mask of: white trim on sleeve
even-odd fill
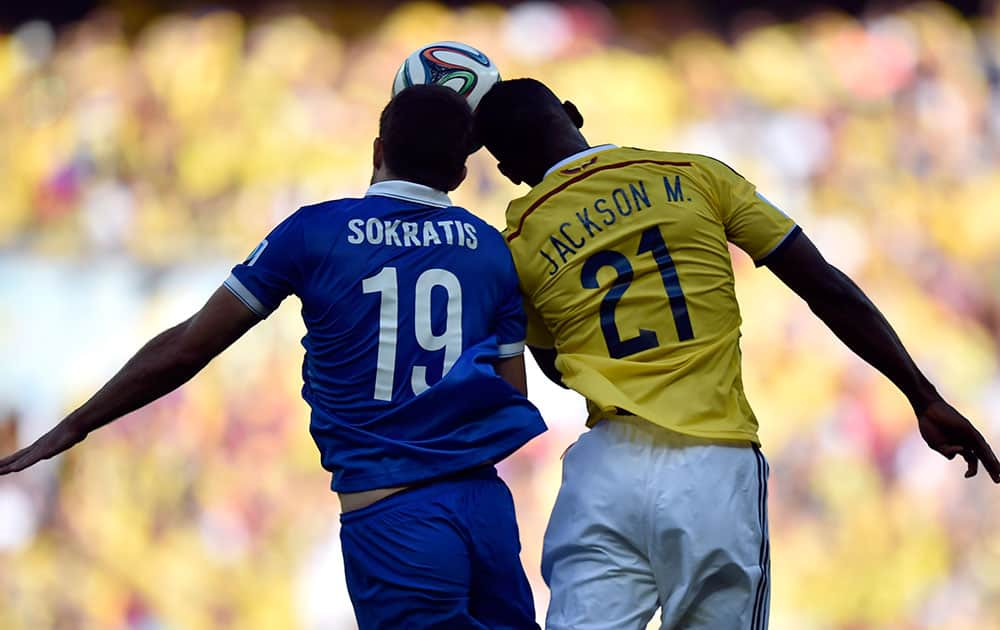
[[[523,354],[525,346],[525,341],[503,344],[498,344],[498,353],[500,358],[509,358]]]
[[[791,218],[786,212],[775,204],[761,193],[758,190],[755,194],[759,199],[763,201],[768,205],[786,217]]]
[[[271,313],[257,298],[232,272],[229,277],[222,284],[252,311],[260,317],[265,318]]]

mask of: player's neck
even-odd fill
[[[550,168],[561,161],[591,148],[589,144],[585,141],[580,141],[582,142],[569,144],[561,148],[549,156],[549,165],[545,168]]]
[[[546,157],[547,164],[546,169],[550,168],[561,161],[583,151],[587,150],[591,148],[585,137],[576,129],[572,134],[567,133],[562,135],[557,141],[552,143]]]
[[[525,180],[529,185],[534,186],[540,183],[547,171],[564,160],[591,148],[585,139],[581,137],[578,139],[568,140],[555,146],[547,152],[546,158],[541,163],[542,166],[539,171]]]
[[[374,170],[370,183],[371,185],[381,182],[401,179],[384,166]]]

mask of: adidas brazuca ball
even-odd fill
[[[465,97],[474,110],[477,106],[480,100],[492,86],[501,79],[496,67],[488,57],[477,49],[462,43],[449,41],[441,41],[421,47],[406,58],[396,74],[392,90],[393,97],[407,87],[417,84],[435,84],[449,87]]]

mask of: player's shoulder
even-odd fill
[[[463,206],[453,205],[446,209],[446,211],[456,214],[456,218],[475,224],[477,226],[491,227],[489,223],[473,212]]]
[[[455,218],[474,227],[478,236],[479,240],[491,243],[503,243],[503,239],[500,230],[478,215],[471,211],[461,206],[452,206],[447,210],[455,214]]]
[[[340,198],[311,203],[299,207],[285,218],[277,229],[289,236],[285,239],[292,255],[308,255],[328,248],[329,243],[338,242],[345,231],[348,218],[357,214],[356,210],[364,200],[357,198]]]
[[[718,158],[711,156],[700,154],[689,154],[693,163],[701,168],[718,177],[729,179],[735,177],[741,179],[745,179],[738,171],[729,164]]]
[[[622,157],[627,157],[633,159],[643,159],[668,165],[689,166],[710,174],[743,177],[733,167],[718,158],[704,154],[684,152],[654,150],[631,147],[622,147]]]
[[[311,222],[320,221],[331,221],[347,216],[348,212],[364,205],[368,198],[361,197],[357,198],[346,197],[344,198],[332,199],[304,205],[298,208],[293,215],[301,221]]]
[[[506,243],[510,243],[515,236],[520,233],[525,215],[539,195],[530,192],[526,195],[513,199],[509,202],[505,212],[505,225],[501,232],[502,239]]]
[[[324,239],[329,239],[345,231],[347,222],[353,218],[360,218],[365,219],[379,216],[382,211],[372,197],[345,197],[311,203],[301,206],[291,214],[285,221],[288,225],[302,230],[307,240]]]

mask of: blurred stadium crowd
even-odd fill
[[[114,13],[99,13],[60,31],[34,21],[0,36],[0,452],[30,442],[104,381],[145,339],[191,313],[273,225],[303,203],[364,192],[370,173],[370,146],[394,71],[405,54],[428,40],[461,39],[488,51],[506,77],[536,75],[582,108],[590,141],[704,153],[723,158],[796,219],[827,254],[875,298],[934,382],[1000,447],[1000,18],[965,20],[941,4],[919,4],[859,19],[827,11],[791,25],[750,18],[730,40],[696,29],[675,35],[653,6],[613,15],[597,4],[449,9],[425,2],[370,16],[376,26],[348,39],[308,18],[279,11],[250,19],[222,10],[161,16],[128,38]],[[302,326],[288,304],[183,389],[95,435],[57,462],[0,481],[0,628],[352,628],[337,540],[338,507],[307,431],[307,410],[299,397]],[[734,253],[744,317],[745,381],[772,467],[773,629],[1000,629],[1000,501],[995,487],[925,449],[905,400],[883,379],[848,353],[771,275]],[[583,428],[583,404],[532,373],[531,387],[552,429],[501,466],[518,502],[525,562],[543,612],[547,594],[538,571],[542,532],[560,479],[560,454]],[[506,201],[517,194],[483,151],[470,158],[470,179],[452,198],[500,226]]]

